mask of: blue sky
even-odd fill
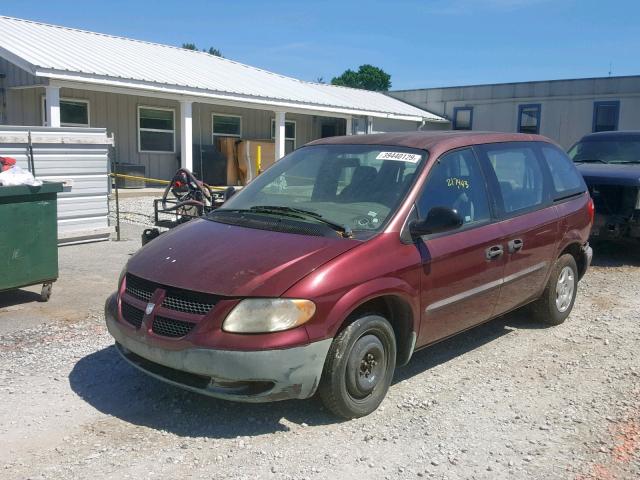
[[[185,0],[181,1],[92,0],[74,1],[1,0],[1,14],[174,45],[193,42],[202,47],[216,46],[228,58],[306,80],[330,79],[346,70],[369,62],[392,74],[392,89],[599,76],[607,76],[611,63],[614,76],[640,74],[640,2],[632,0],[470,0],[326,1]]]

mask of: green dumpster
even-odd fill
[[[9,290],[36,284],[43,284],[41,295],[43,301],[48,300],[51,294],[51,285],[58,277],[57,224],[57,193],[62,191],[62,183],[54,182],[45,182],[40,186],[0,186],[0,291]]]

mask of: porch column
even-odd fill
[[[193,171],[193,133],[192,110],[192,101],[180,101],[180,108],[181,130],[181,167]]]
[[[276,111],[275,114],[275,162],[281,158],[285,155],[285,119],[286,115],[284,111]]]
[[[367,134],[371,134],[373,131],[373,117],[369,116],[367,116],[366,119],[366,132]]]
[[[50,85],[45,87],[45,96],[47,125],[50,127],[61,127],[60,114],[60,87]]]
[[[348,135],[352,135],[353,133],[353,120],[351,116],[350,116],[346,118],[346,129],[345,134]]]

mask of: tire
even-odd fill
[[[335,415],[349,419],[365,416],[376,410],[386,395],[394,373],[396,360],[396,343],[393,329],[386,319],[377,315],[366,315],[356,319],[335,337],[326,358],[319,388],[319,394],[324,405]]]
[[[40,301],[42,302],[46,302],[50,299],[52,291],[52,284],[50,283],[45,283],[47,284],[43,284],[40,295]]]
[[[576,297],[578,282],[578,271],[575,259],[571,254],[563,254],[555,263],[544,291],[540,298],[531,305],[531,311],[535,319],[540,322],[549,325],[561,325],[571,313]]]

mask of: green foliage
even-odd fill
[[[341,76],[335,77],[331,80],[331,84],[375,91],[388,91],[391,86],[391,76],[379,68],[368,64],[360,66],[357,72],[350,69],[346,70]]]
[[[216,56],[224,58],[222,54],[221,50],[218,49],[210,46],[208,50],[202,49],[202,51],[214,56]],[[181,47],[182,48],[195,51],[198,50],[197,46],[193,43],[183,43]]]

